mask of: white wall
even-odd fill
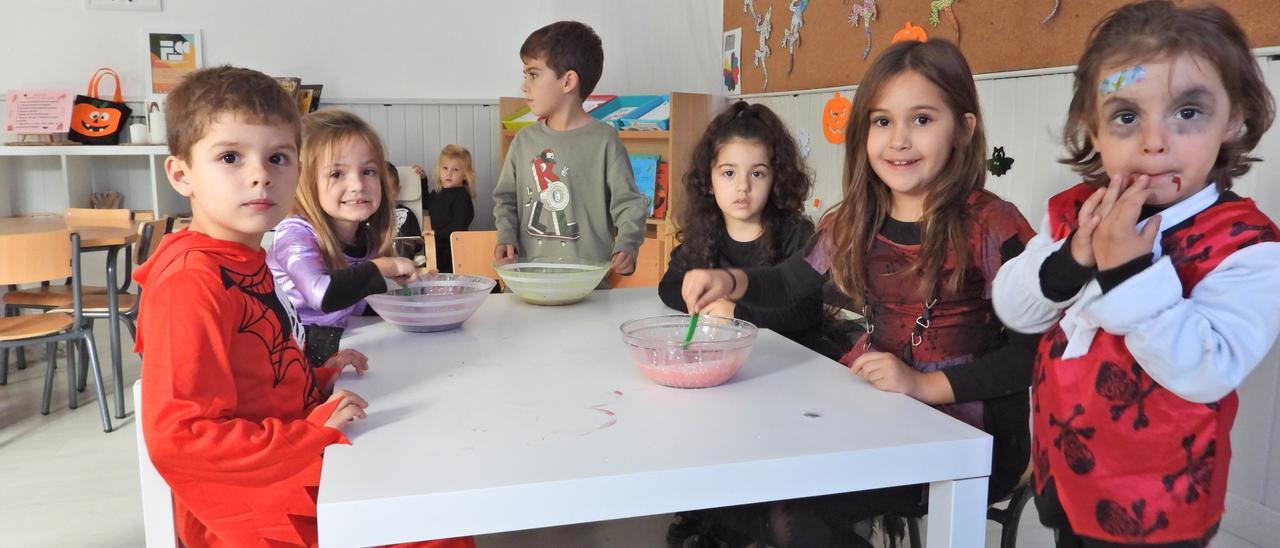
[[[606,59],[599,91],[633,94],[678,91],[716,93],[718,84],[722,5],[719,0],[651,0],[643,2],[568,0],[362,1],[340,0],[164,0],[161,12],[87,10],[85,0],[4,0],[0,16],[6,23],[0,37],[0,90],[19,87],[62,87],[81,90],[96,67],[111,66],[123,75],[126,97],[143,96],[147,61],[143,30],[200,29],[203,42],[205,66],[230,63],[257,69],[275,76],[298,76],[308,83],[324,83],[323,99],[339,102],[372,98],[425,99],[486,99],[519,94],[521,65],[517,50],[532,30],[557,20],[574,19],[591,25],[602,37]]]
[[[1016,78],[980,79],[977,83],[989,147],[1000,146],[1016,161],[1007,175],[987,178],[987,188],[1016,205],[1034,228],[1040,224],[1046,198],[1079,182],[1070,169],[1056,162],[1063,150],[1059,137],[1072,90],[1072,77],[1068,73]],[[1276,546],[1280,539],[1280,346],[1276,346],[1239,388],[1240,409],[1232,435],[1233,451],[1223,529],[1261,546]],[[822,106],[833,94],[826,92],[749,98],[772,108],[794,131],[805,129],[812,137],[809,164],[816,174],[814,196],[821,199],[823,211],[840,199],[844,146],[826,143],[819,125]],[[1265,160],[1235,184],[1235,192],[1253,199],[1275,221],[1280,215],[1280,131],[1273,130],[1264,137],[1255,153]],[[1280,60],[1259,59],[1271,91],[1280,94]],[[852,98],[854,91],[841,91],[844,96]]]

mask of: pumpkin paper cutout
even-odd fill
[[[895,33],[890,42],[894,44],[904,41],[912,40],[922,42],[928,42],[928,37],[926,31],[922,27],[914,25],[908,21],[904,28]]]
[[[846,130],[849,120],[851,108],[851,101],[837,92],[832,98],[825,103],[821,117],[821,126],[825,137],[828,142],[834,144],[843,144],[846,139]]]

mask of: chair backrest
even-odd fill
[[[147,548],[163,547],[170,548],[178,545],[178,540],[176,535],[171,491],[168,485],[155,469],[147,450],[144,438],[141,418],[143,412],[141,379],[133,384],[136,440],[141,487],[145,540]]]
[[[69,231],[64,230],[52,230],[52,231],[0,236],[0,285],[13,285],[35,283],[68,278],[72,276],[72,248]]]
[[[467,274],[483,276],[501,281],[493,266],[494,258],[494,249],[497,244],[497,231],[454,231],[450,238],[453,266],[453,272],[461,274]]]
[[[138,224],[139,237],[134,258],[135,264],[141,265],[155,252],[164,236],[169,232],[171,225],[170,217],[162,217],[161,219],[145,221]]]
[[[646,238],[639,249],[634,273],[629,276],[623,276],[610,271],[607,277],[611,288],[625,288],[638,287],[645,288],[656,287],[661,279],[662,245],[656,238]]]
[[[397,203],[405,206],[415,213],[420,226],[423,226],[423,215],[422,204],[423,200],[421,183],[416,173],[411,167],[401,166],[397,166],[396,168],[400,183],[399,193],[396,199]]]
[[[128,209],[103,209],[81,208],[68,208],[64,213],[64,219],[70,224],[104,224],[109,225],[128,224],[132,221],[133,212]]]

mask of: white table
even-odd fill
[[[356,320],[342,342],[370,357],[370,372],[362,379],[348,373],[338,383],[369,400],[369,418],[347,430],[354,445],[327,448],[318,503],[319,541],[324,546],[361,546],[517,530],[930,482],[929,546],[972,548],[984,544],[987,482],[991,455],[991,437],[905,396],[878,392],[842,367],[770,331],[762,330],[746,365],[729,383],[711,389],[683,390],[654,385],[631,363],[617,327],[628,319],[668,313],[651,288],[598,291],[582,303],[562,308],[525,305],[510,295],[493,295],[459,331],[433,334],[402,333],[386,322]]]

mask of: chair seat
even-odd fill
[[[84,295],[82,299],[83,312],[92,313],[108,313],[108,295]],[[127,293],[117,295],[117,309],[122,312],[133,308],[137,299],[137,295]],[[56,308],[50,312],[74,313],[72,309],[68,306]]]
[[[8,317],[0,318],[0,341],[18,340],[31,338],[63,332],[74,327],[74,321],[71,315],[63,313],[45,313],[47,314]]]
[[[4,305],[28,307],[44,307],[53,308],[71,306],[73,298],[71,286],[57,285],[53,285],[7,292],[3,295]],[[106,295],[107,289],[100,287],[87,287],[83,289],[82,295]]]

